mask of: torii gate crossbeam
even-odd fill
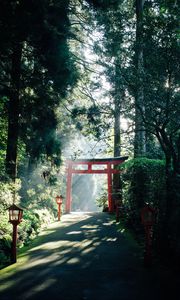
[[[108,208],[109,212],[113,212],[114,209],[112,195],[112,174],[118,174],[122,171],[112,168],[112,165],[119,165],[129,158],[126,156],[124,157],[107,158],[97,159],[79,159],[74,161],[72,160],[67,160],[67,180],[66,201],[66,205],[65,209],[68,214],[71,210],[71,206],[72,198],[71,193],[72,179],[72,175],[75,174],[107,174],[108,192]],[[92,168],[96,165],[104,165],[105,167],[106,168],[98,169],[94,169]],[[83,166],[86,168],[82,169],[82,167]],[[80,168],[78,167],[81,166]]]

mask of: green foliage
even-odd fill
[[[14,195],[14,190],[16,193],[16,201],[19,202],[20,198],[19,200],[18,192],[21,186],[21,184],[20,180],[16,180],[16,183],[8,183],[0,182],[0,213],[4,213],[7,208],[12,204]]]
[[[107,211],[108,209],[108,201],[107,192],[103,192],[96,200],[98,206],[102,208],[103,211]]]
[[[8,264],[10,261],[11,246],[12,234],[12,226],[9,222],[8,224],[8,215],[7,211],[3,214],[4,213],[0,213],[1,222],[0,227],[0,267],[4,265],[4,264]]]
[[[122,167],[124,170],[122,177],[124,195],[123,193],[124,200],[124,204],[127,209],[127,216],[128,222],[137,230],[143,227],[140,223],[140,213],[145,204],[148,203],[157,209],[162,209],[165,202],[166,197],[165,178],[165,162],[161,160],[156,160],[144,158],[136,158],[128,161],[124,163]]]
[[[17,152],[19,158],[23,158],[22,154],[27,155],[32,159],[43,159],[46,157],[51,158],[53,163],[59,166],[61,154],[61,142],[56,136],[57,121],[56,110],[58,105],[62,102],[77,80],[78,74],[69,46],[69,39],[71,35],[69,17],[69,1],[64,1],[60,0],[51,2],[47,1],[33,1],[7,2],[3,0],[1,4],[0,21],[0,37],[1,45],[0,56],[2,63],[0,67],[0,94],[1,98],[0,109],[2,108],[4,99],[6,99],[6,114],[3,114],[2,123],[0,114],[0,130],[3,126],[3,137],[8,137],[7,144],[3,143],[3,152],[0,152],[0,167],[1,165],[1,158],[6,159],[6,170],[11,178],[16,177]],[[4,127],[8,125],[8,136]],[[19,146],[17,150],[18,138],[19,140]],[[0,138],[0,147],[1,145],[1,136]],[[21,152],[25,149],[25,153]]]
[[[8,222],[9,220],[8,211],[8,207],[12,204],[13,200],[13,196],[14,190],[18,191],[20,187],[20,182],[18,181],[17,180],[16,184],[10,183],[6,183],[0,182],[0,233],[0,267],[10,262],[10,256],[12,233],[12,225]],[[19,198],[17,195],[16,199],[18,202]]]
[[[115,10],[117,8],[116,4],[117,5],[119,1],[115,0],[88,0],[87,2],[89,2],[92,6],[93,4],[96,9],[104,10],[108,10],[106,9],[112,6]]]
[[[7,100],[5,97],[1,97],[3,98],[0,98],[0,178],[4,177],[5,166],[4,165],[5,158],[6,152],[6,148],[7,130],[7,113],[6,104]]]
[[[24,210],[23,216],[23,220],[18,227],[18,246],[21,247],[31,242],[31,240],[35,238],[41,230],[47,226],[48,224],[54,220],[53,216],[48,210],[44,208],[45,209],[28,210]]]
[[[32,239],[33,239],[38,235],[40,231],[44,228],[51,222],[54,220],[54,216],[49,210],[45,208],[39,209],[24,209],[22,222],[18,225],[18,234],[17,247],[19,248],[24,246],[30,243]],[[11,250],[12,234],[12,226],[8,221],[8,216],[7,212],[4,214],[0,214],[1,219],[0,230],[0,268],[10,263]]]
[[[16,184],[10,183],[6,183],[0,182],[0,220],[1,218],[0,227],[0,267],[10,263],[11,248],[12,234],[12,225],[8,221],[8,207],[12,204],[13,200],[13,194],[16,189],[16,203],[20,202],[24,210],[23,217],[22,221],[18,227],[18,247],[21,247],[27,244],[34,238],[35,238],[40,231],[51,222],[54,221],[54,217],[57,212],[57,208],[55,202],[55,196],[58,191],[56,193],[56,189],[52,182],[48,183],[41,178],[41,183],[35,185],[31,188],[26,186],[24,181],[22,177],[22,181],[16,180]],[[23,189],[27,188],[26,192],[26,196],[22,193],[21,182],[22,182]],[[20,194],[22,198],[20,200]]]
[[[21,199],[21,204],[27,208],[34,209],[42,208],[41,209],[45,208],[54,214],[56,211],[55,196],[58,194],[60,189],[62,194],[64,193],[64,182],[63,184],[64,177],[59,176],[56,169],[46,162],[45,163],[34,166],[34,169],[26,177],[24,172],[22,172],[21,181],[22,179],[22,187],[20,191]]]

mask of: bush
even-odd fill
[[[141,209],[144,207],[145,203],[148,203],[154,207],[158,211],[162,212],[165,201],[166,194],[165,193],[166,190],[165,185],[165,162],[161,160],[157,160],[144,158],[139,158],[130,160],[123,164],[124,171],[122,176],[123,190],[123,199],[126,222],[127,224],[137,235],[143,233],[143,228],[140,217]],[[160,220],[158,220],[158,225],[155,226],[160,226]],[[156,233],[158,230],[156,227]]]
[[[96,199],[96,204],[97,202],[98,207],[101,207],[103,212],[108,211],[108,201],[107,192],[105,192],[103,191],[100,196]]]
[[[54,220],[54,218],[52,214],[46,209],[38,209],[34,210],[30,209],[32,210],[25,210],[23,215],[23,219],[19,226],[18,227],[18,246],[21,247],[28,244],[28,243],[38,235],[41,230]]]
[[[1,219],[0,226],[0,265],[1,267],[7,264],[10,260],[11,247],[12,233],[12,226],[8,221],[8,208],[13,202],[13,194],[15,190],[16,192],[16,201],[18,202],[19,200],[18,191],[20,188],[21,183],[20,180],[16,180],[15,184],[11,182],[0,182],[0,221]]]
[[[36,204],[29,209],[24,209],[22,222],[18,225],[18,235],[17,246],[22,247],[27,244],[38,235],[39,232],[51,222],[54,221],[54,217],[53,213],[56,209],[52,210],[51,207],[53,208],[52,200],[47,196],[42,203],[41,207]],[[8,221],[8,207],[12,204],[13,198],[12,192],[13,190],[12,184],[6,183],[0,183],[0,220],[1,218],[0,227],[0,268],[1,268],[10,263],[11,250],[12,234],[12,225]],[[49,209],[45,208],[46,203],[48,208]],[[17,199],[19,197],[17,194]]]
[[[11,250],[11,236],[7,234],[2,237],[0,237],[0,267],[5,265],[9,263],[10,262]]]

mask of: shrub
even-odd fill
[[[162,211],[166,196],[165,191],[166,191],[165,184],[165,162],[161,160],[157,160],[144,158],[138,158],[130,160],[123,164],[124,171],[122,176],[123,188],[123,201],[125,208],[126,219],[127,225],[133,229],[137,234],[141,234],[143,232],[143,228],[141,223],[140,216],[141,210],[147,202],[159,211]],[[159,221],[158,219],[158,226],[160,226]]]
[[[105,192],[103,191],[100,196],[96,199],[96,202],[99,208],[100,206],[102,209],[102,211],[108,211],[108,205],[107,192]]]
[[[30,209],[32,210],[24,210],[23,219],[19,226],[18,227],[18,246],[21,247],[27,244],[38,235],[39,232],[51,222],[54,220],[53,215],[46,209],[38,209],[34,210]]]

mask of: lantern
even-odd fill
[[[10,206],[8,210],[9,210],[9,221],[13,226],[12,246],[12,255],[11,259],[12,263],[16,263],[17,257],[16,253],[17,235],[17,226],[22,220],[23,210],[14,204]]]
[[[61,207],[63,200],[63,196],[62,195],[58,196],[57,194],[56,198],[56,202],[58,206],[58,221],[60,221],[61,211]]]
[[[61,194],[60,196],[56,196],[56,203],[58,204],[62,204],[63,198]]]
[[[23,210],[14,204],[10,206],[9,209],[9,222],[13,224],[14,224],[14,223],[18,225],[22,220]]]

